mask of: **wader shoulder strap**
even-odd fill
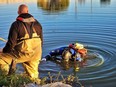
[[[35,33],[38,34],[37,33],[34,27],[32,26],[34,26],[34,22],[32,22],[30,26],[30,29],[29,38],[33,38],[33,33]],[[23,25],[24,23],[24,27],[26,31],[27,32],[28,32],[27,29],[28,28],[24,22]],[[37,37],[38,37],[39,36],[37,36]]]
[[[32,39],[33,31],[34,33],[33,28],[33,23],[34,25],[33,21],[30,26],[30,27],[26,27],[28,26],[23,22],[24,28],[26,32],[26,34],[28,34],[30,39],[31,37]],[[30,30],[30,31],[29,33],[27,29],[29,28]]]

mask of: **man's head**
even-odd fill
[[[20,15],[21,14],[28,13],[28,6],[24,4],[21,4],[18,9],[18,14]]]

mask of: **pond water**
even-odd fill
[[[48,75],[48,71],[54,74],[58,73],[60,71],[65,76],[69,75],[70,74],[76,74],[79,78],[79,79],[85,87],[116,87],[116,82],[115,84],[116,78],[116,0],[29,0],[19,0],[0,0],[0,37],[7,39],[9,29],[12,22],[16,20],[17,14],[17,10],[18,6],[22,3],[26,3],[29,6],[30,12],[42,25],[43,27],[44,42],[43,47],[43,56],[47,55],[48,54],[50,50],[55,49],[55,48],[67,45],[71,43],[78,42],[84,44],[85,46],[90,52],[98,54],[100,58],[99,57],[99,62],[94,64],[87,67],[81,67],[79,71],[78,72],[74,72],[72,67],[71,69],[65,70],[59,65],[55,63],[50,61],[43,63],[41,63],[39,69],[40,73],[40,77],[42,77]],[[1,41],[0,42],[0,48],[4,47],[5,43]]]

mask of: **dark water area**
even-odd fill
[[[1,0],[0,1],[0,37],[7,39],[9,29],[12,22],[16,19],[17,15],[17,11],[18,5],[22,3],[26,3],[29,6],[30,12],[42,25],[43,27],[44,42],[43,47],[43,56],[47,55],[48,54],[50,50],[63,46],[67,45],[71,43],[78,42],[84,44],[86,48],[87,48],[89,52],[94,53],[99,55],[97,62],[93,60],[93,63],[89,62],[87,66],[85,67],[81,67],[79,71],[78,72],[74,72],[73,67],[67,70],[64,70],[63,67],[55,63],[50,61],[42,63],[40,65],[39,69],[40,73],[40,77],[43,77],[48,75],[48,71],[54,74],[58,73],[60,71],[65,76],[69,75],[70,74],[76,74],[84,86],[85,87],[116,87],[116,35],[116,0],[40,0],[26,1],[28,0],[22,1],[14,0],[14,2],[10,2],[10,0],[6,0],[6,2]],[[4,47],[5,43],[1,41],[0,42],[0,48]]]

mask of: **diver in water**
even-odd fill
[[[87,60],[90,59],[96,58],[99,56],[96,54],[89,53],[89,51],[85,48],[83,44],[77,43],[73,43],[71,44],[70,44],[67,46],[62,47],[54,49],[55,50],[50,51],[48,55],[46,55],[43,59],[42,57],[42,61],[50,61],[54,62],[58,64],[65,70],[69,70],[71,67],[75,67],[73,69],[75,70],[73,71],[78,71],[80,67],[87,66]]]
[[[79,43],[73,43],[68,46],[58,48],[54,50],[50,51],[50,53],[43,58],[42,61],[46,61],[50,60],[54,61],[55,60],[59,60],[68,61],[66,62],[70,61],[74,61],[83,62],[85,60],[87,52],[87,51],[88,50],[83,47],[85,46]]]

